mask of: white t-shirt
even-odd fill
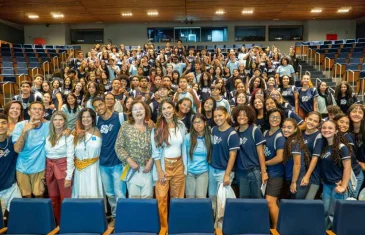
[[[167,146],[165,149],[165,158],[176,158],[182,156],[182,151],[183,137],[181,134],[181,132],[178,127],[174,128],[169,128],[169,142],[170,146]]]

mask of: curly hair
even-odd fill
[[[256,118],[255,111],[251,106],[245,105],[239,105],[235,107],[232,112],[232,116],[234,121],[235,126],[239,126],[238,121],[238,117],[241,112],[244,112],[246,115],[248,119],[248,125],[251,125],[255,123]]]
[[[339,147],[341,143],[345,145],[348,149],[351,157],[353,153],[352,148],[347,139],[345,137],[343,132],[342,134],[339,130],[338,124],[334,121],[330,120],[327,120],[323,122],[322,126],[322,128],[324,124],[328,122],[332,123],[335,127],[336,131],[339,131],[334,135],[333,139],[333,143],[332,145],[333,147],[331,156],[335,164],[341,166],[341,158],[340,149]],[[328,150],[329,146],[327,140],[323,148],[321,155],[325,153]]]
[[[296,127],[296,130],[292,135],[287,138],[284,149],[283,158],[284,158],[283,162],[286,163],[294,156],[291,154],[293,145],[299,144],[299,149],[304,152],[304,155],[305,165],[308,166],[310,161],[310,154],[306,145],[303,138],[302,133],[298,127],[298,124],[296,120],[292,118],[287,118],[283,121],[286,122],[291,122],[294,127]]]
[[[254,87],[254,81],[258,78],[260,79],[260,83],[259,87],[256,88],[262,88],[260,89],[265,90],[265,81],[260,77],[253,77],[249,83],[249,90],[251,94],[253,92],[255,88]]]
[[[341,82],[341,83],[336,86],[335,91],[335,97],[336,101],[340,100],[342,96],[341,87],[343,85],[345,85],[347,88],[346,93],[346,97],[350,102],[352,95],[353,91],[351,87],[348,82],[344,81]]]

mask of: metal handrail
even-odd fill
[[[318,61],[319,69],[317,70],[320,70],[320,54],[321,53],[317,52],[315,54],[315,62],[314,60],[315,67],[314,65],[315,69],[317,65],[317,54],[318,56]]]
[[[354,92],[356,90],[354,89],[355,85],[354,80],[355,76],[355,72],[352,70],[346,70],[346,82],[348,82],[349,77],[349,73],[352,73],[353,77],[352,78],[353,82],[352,80],[352,88]]]
[[[305,74],[310,76],[311,78],[311,72],[307,70],[306,69]]]
[[[313,58],[312,57],[311,54],[312,56],[312,52],[313,50],[312,49],[308,47],[307,56],[307,60],[306,61],[309,65],[309,59]],[[312,66],[312,63],[311,64]]]
[[[299,68],[299,79],[303,78],[302,77],[302,65],[299,64],[298,66]],[[294,82],[295,84],[295,81]]]
[[[340,71],[341,81],[342,79],[342,65],[340,63],[336,63],[335,66],[335,74],[336,78],[335,76],[336,84],[337,85],[338,85],[337,80],[337,67],[340,66]]]
[[[308,45],[301,45],[301,58],[303,61],[305,56],[304,52],[304,48],[307,47],[308,49]]]
[[[47,67],[47,71],[48,73],[47,74],[50,74],[50,68],[49,63],[50,62],[47,61],[43,62],[42,66],[44,77],[46,77],[46,69],[46,65],[49,65]]]
[[[331,59],[329,57],[325,57],[324,62],[324,64],[326,75],[325,77],[328,78],[327,73],[327,69],[328,67],[329,71],[331,71],[330,68]],[[327,68],[327,63],[326,63],[328,60],[328,66]]]
[[[31,69],[31,78],[34,79],[34,70],[37,70],[36,75],[38,73],[38,69],[39,68],[35,67]]]
[[[2,85],[3,99],[4,106],[6,103],[5,88],[5,85],[9,83],[9,81],[5,81],[7,82],[2,82],[1,86]]]
[[[56,65],[57,63],[57,68],[59,68],[59,60],[58,56],[54,56],[53,59],[53,68],[54,70],[53,71],[57,70],[56,69]],[[56,63],[54,62],[56,59]]]

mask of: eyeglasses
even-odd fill
[[[194,121],[193,124],[195,125],[203,123],[203,121],[201,120],[199,121]]]
[[[142,109],[132,109],[132,112],[144,112],[145,110],[141,108]]]
[[[45,109],[41,108],[31,108],[32,111],[43,111]]]
[[[281,118],[281,116],[270,116],[270,119],[273,120],[277,120]]]

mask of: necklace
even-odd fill
[[[91,134],[90,138],[86,141],[85,142],[86,137],[85,135],[84,144],[84,151],[86,151],[86,147],[88,142],[92,139],[95,129],[93,127],[93,132]]]
[[[9,138],[6,138],[6,146],[4,147],[0,147],[1,150],[3,150],[7,149],[9,142]]]

